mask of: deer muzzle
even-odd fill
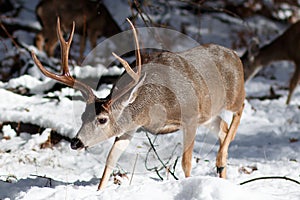
[[[71,141],[71,148],[74,150],[80,149],[84,148],[84,145],[81,140],[77,138],[73,138]]]

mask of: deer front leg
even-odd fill
[[[56,41],[55,37],[48,37],[48,40],[45,45],[45,50],[48,56],[50,57],[54,57],[55,47],[56,49],[57,43],[57,39]]]
[[[286,103],[287,104],[289,104],[293,93],[294,91],[294,90],[299,82],[300,76],[300,61],[298,62],[296,62],[295,71],[290,81],[289,90],[288,97]]]
[[[217,172],[218,173],[220,178],[226,178],[226,166],[227,162],[228,150],[230,143],[234,138],[238,128],[243,110],[244,106],[244,103],[243,105],[238,112],[234,113],[232,121],[229,130],[226,122],[222,120],[220,124],[220,132],[219,136],[220,146],[217,156],[216,162]]]
[[[40,52],[41,50],[42,52],[44,45],[45,39],[42,33],[40,32],[36,34],[35,39],[35,44]]]
[[[193,126],[184,127],[183,134],[183,141],[184,139],[183,144],[184,142],[183,149],[182,166],[183,172],[184,170],[185,177],[190,177],[191,173],[192,161],[192,156],[194,144],[195,136],[197,128],[196,126],[192,125]]]
[[[93,29],[94,30],[90,29],[92,30],[88,30],[87,34],[88,34],[90,44],[92,49],[94,49],[96,47],[97,43],[98,34],[99,35],[100,35],[102,34],[97,31]]]
[[[80,37],[80,51],[79,49],[80,54],[79,61],[82,62],[84,57],[84,53],[86,45],[86,33],[85,33],[81,36]]]
[[[117,136],[112,147],[110,151],[106,161],[106,165],[100,182],[98,186],[98,190],[105,188],[109,180],[110,175],[112,172],[119,158],[124,151],[128,146],[133,136],[134,131],[130,133],[126,133],[118,138]]]

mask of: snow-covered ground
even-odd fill
[[[175,174],[181,179],[177,181],[169,175],[169,180],[160,181],[156,173],[147,171],[144,165],[149,143],[144,133],[138,133],[136,138],[124,154],[117,167],[119,171],[128,173],[126,177],[117,177],[121,182],[121,186],[114,184],[110,179],[109,186],[103,191],[96,191],[97,185],[101,175],[112,140],[104,142],[85,151],[77,151],[71,150],[67,141],[63,141],[51,148],[40,149],[41,144],[47,140],[50,129],[46,129],[42,134],[31,135],[24,133],[17,137],[15,132],[8,125],[3,127],[4,136],[0,142],[0,156],[1,160],[0,171],[0,198],[36,199],[146,199],[240,199],[247,197],[247,199],[300,199],[299,185],[285,180],[261,180],[240,186],[239,183],[253,178],[267,176],[285,176],[299,180],[300,170],[300,148],[299,141],[291,142],[290,139],[299,139],[300,121],[299,109],[300,101],[300,88],[297,89],[290,106],[285,105],[287,91],[279,91],[284,95],[277,100],[253,100],[247,101],[241,124],[236,137],[230,146],[228,166],[228,180],[223,180],[216,178],[215,157],[218,146],[216,138],[203,128],[198,130],[194,152],[192,178],[185,179],[180,166],[180,160],[176,167]],[[45,99],[39,94],[28,97],[16,94],[2,88],[0,91],[0,108],[1,112],[0,121],[15,121],[30,122],[45,127],[51,127],[71,138],[76,131],[75,121],[79,120],[77,112],[72,109],[76,106],[83,108],[84,103],[71,100],[63,96],[75,92],[71,89],[65,89],[59,95],[61,100]],[[167,157],[181,156],[178,150],[172,155],[175,144],[180,143],[181,133],[158,137],[157,146],[158,152]],[[266,90],[273,83],[262,77],[257,77],[247,84],[246,89],[249,96],[263,96],[267,94]],[[51,84],[51,80],[39,81],[34,77],[25,75],[6,84],[2,83],[3,88],[18,83],[26,87]],[[156,158],[148,158],[149,165],[159,165]],[[138,154],[137,166],[132,175],[134,162]],[[104,89],[98,95],[105,95],[108,89]],[[164,179],[168,176],[161,172]],[[11,139],[4,139],[7,135]],[[279,84],[285,85],[286,81]]]
[[[256,177],[275,176],[287,177],[300,181],[300,86],[296,89],[290,105],[286,105],[287,92],[286,88],[294,68],[287,62],[280,62],[264,70],[256,77],[246,84],[247,100],[239,129],[235,139],[230,145],[227,171],[228,179],[224,180],[216,177],[215,159],[218,148],[218,139],[205,128],[199,128],[196,138],[191,178],[185,178],[181,169],[180,156],[181,132],[157,137],[155,143],[158,153],[165,161],[170,158],[169,165],[172,169],[175,165],[175,174],[180,180],[176,180],[162,170],[158,172],[164,178],[162,182],[154,170],[149,171],[145,168],[161,167],[157,158],[150,149],[150,145],[144,132],[137,133],[129,147],[121,158],[115,170],[115,175],[110,179],[108,187],[102,191],[96,191],[98,183],[101,177],[107,154],[114,139],[110,139],[86,150],[77,151],[71,150],[69,142],[63,140],[51,148],[41,148],[41,144],[45,143],[52,129],[70,138],[74,137],[80,124],[80,115],[84,108],[84,102],[66,97],[81,93],[68,88],[43,94],[53,86],[55,82],[42,76],[35,67],[30,68],[29,75],[24,75],[4,83],[0,82],[0,123],[8,121],[30,123],[47,128],[42,134],[35,134],[31,135],[25,132],[17,136],[15,131],[9,125],[3,126],[0,135],[0,199],[123,199],[174,199],[182,200],[199,199],[203,200],[264,199],[300,200],[300,185],[293,182],[281,179],[272,179],[260,180],[241,185],[239,184]],[[208,16],[202,14],[201,23],[201,42],[212,42],[229,46],[236,35],[230,34],[238,29],[239,22],[235,22],[224,15]],[[75,72],[78,78],[82,74],[88,77],[99,77],[103,74],[119,74],[123,72],[116,67],[108,70],[99,65],[95,68],[88,66],[81,67],[75,66]],[[277,28],[275,23],[263,20],[251,19],[249,25],[255,24],[262,39],[271,32]],[[277,99],[270,99],[260,100],[260,97],[268,96],[271,85],[277,94],[282,95]],[[25,96],[14,93],[9,89],[28,88],[33,95]],[[102,85],[97,93],[99,97],[105,97],[109,92],[111,85]],[[34,36],[24,33],[19,35],[28,39]],[[188,27],[193,30],[197,33],[197,27]],[[9,40],[4,40],[9,48]],[[195,20],[196,25],[197,20],[191,16],[190,20]],[[227,20],[233,23],[222,23]],[[116,12],[119,18],[121,12]],[[174,164],[179,156],[178,163]],[[125,8],[123,4],[119,9]],[[50,98],[54,96],[59,98]]]

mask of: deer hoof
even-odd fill
[[[220,176],[221,175],[223,171],[225,168],[226,167],[217,167],[217,172]]]

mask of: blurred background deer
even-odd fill
[[[80,41],[80,60],[82,60],[84,51],[86,46],[86,38],[88,37],[92,48],[96,47],[97,38],[101,36],[109,37],[121,32],[120,28],[111,15],[108,10],[105,6],[101,1],[81,0],[66,0],[62,1],[54,0],[43,0],[36,6],[36,14],[42,26],[42,30],[36,35],[35,41],[36,45],[39,50],[45,50],[48,56],[53,57],[54,55],[54,51],[57,45],[56,28],[55,30],[57,16],[61,17],[62,31],[65,33],[70,32],[70,26],[72,21],[75,21],[76,25],[75,33],[81,34]]]
[[[300,21],[292,25],[283,33],[268,44],[259,48],[257,44],[253,44],[248,51],[244,53],[244,54],[241,58],[244,66],[245,80],[247,81],[251,79],[262,67],[266,67],[272,62],[285,60],[293,62],[295,66],[295,70],[293,75],[290,80],[288,97],[285,104],[289,104],[294,91],[296,87],[299,82],[300,76]]]

